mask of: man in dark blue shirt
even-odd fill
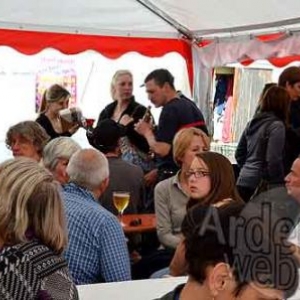
[[[287,68],[280,74],[278,82],[278,85],[284,87],[287,91],[289,94],[291,99],[290,118],[291,127],[299,133],[300,129],[300,74],[300,67],[293,66]]]
[[[278,85],[286,89],[290,96],[291,102],[289,119],[290,123],[290,127],[288,127],[286,131],[285,154],[285,173],[289,172],[293,162],[297,158],[300,153],[300,67],[295,66],[291,66],[283,70],[279,77]]]
[[[135,126],[136,131],[145,137],[151,149],[158,156],[158,182],[172,176],[177,172],[178,168],[173,159],[171,148],[173,139],[178,130],[188,127],[196,127],[202,130],[208,135],[208,131],[202,113],[195,103],[180,93],[176,92],[174,85],[174,78],[168,70],[164,69],[158,69],[151,72],[146,78],[144,82],[149,99],[154,105],[156,107],[162,107],[158,125],[155,131],[152,129],[152,125],[142,120]]]

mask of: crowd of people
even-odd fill
[[[195,103],[175,89],[173,75],[167,69],[157,69],[146,76],[144,83],[150,102],[156,107],[163,107],[156,125],[149,109],[136,101],[133,95],[133,76],[129,70],[118,70],[112,78],[111,87],[112,102],[101,111],[96,126],[88,129],[86,135],[91,148],[84,149],[70,137],[80,128],[77,121],[67,125],[60,115],[61,110],[68,108],[70,93],[57,83],[45,91],[38,118],[34,121],[24,121],[10,127],[7,132],[6,143],[15,158],[0,163],[0,299],[78,299],[77,285],[167,276],[188,276],[187,283],[179,286],[160,299],[254,299],[282,299],[293,295],[298,286],[298,268],[300,257],[297,225],[300,212],[300,99],[300,67],[290,67],[283,71],[277,84],[268,84],[262,92],[255,115],[245,128],[236,150],[236,156],[239,172],[237,177],[230,161],[221,154],[210,151],[210,135],[201,112]],[[143,244],[148,239],[137,234],[126,236],[117,216],[118,212],[113,204],[113,191],[130,191],[130,201],[125,213],[135,214],[155,213],[157,224],[154,244],[151,236],[148,251],[144,253]],[[271,233],[264,234],[271,227]]]

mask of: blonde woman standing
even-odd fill
[[[0,287],[0,298],[8,299],[54,299],[59,300],[78,299],[78,294],[75,286],[70,277],[67,264],[61,254],[67,244],[67,236],[65,226],[63,206],[59,191],[59,184],[47,170],[30,159],[23,157],[6,161],[0,165]]]
[[[131,72],[127,70],[118,70],[113,76],[111,83],[111,96],[114,101],[105,107],[99,115],[98,124],[105,119],[112,119],[125,127],[126,133],[125,138],[122,138],[121,143],[122,158],[129,162],[140,166],[143,170],[146,173],[153,169],[153,165],[148,155],[149,151],[149,147],[146,139],[134,130],[134,124],[145,115],[147,108],[141,104],[135,101],[133,94],[133,76]]]
[[[146,197],[143,210],[149,212],[153,212],[153,191],[157,178],[157,171],[152,157],[149,153],[150,149],[146,140],[144,137],[135,131],[134,125],[147,114],[149,118],[153,120],[152,116],[145,106],[137,102],[133,94],[133,74],[128,70],[119,70],[112,76],[111,87],[111,95],[113,102],[106,106],[101,112],[98,119],[98,124],[105,119],[112,119],[123,126],[125,134],[120,141],[122,159],[126,161],[142,168],[146,187]],[[91,139],[88,138],[91,144]]]

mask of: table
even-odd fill
[[[80,300],[96,300],[100,299],[107,300],[113,299],[111,300],[152,300],[160,297],[172,290],[179,284],[186,283],[188,277],[166,277],[168,278],[154,279],[140,280],[120,282],[106,283],[87,285],[83,285],[77,286]],[[292,298],[288,298],[288,300],[300,300],[300,291],[298,290],[296,294]]]
[[[156,298],[160,297],[172,290],[178,285],[187,281],[187,277],[167,277],[169,278],[140,280],[120,282],[85,285],[77,286],[80,300],[95,300],[99,299],[108,300],[112,299],[113,300],[152,300]]]
[[[124,225],[122,226],[125,233],[137,233],[152,232],[156,230],[156,218],[155,214],[128,214],[122,216],[122,222]],[[135,221],[137,224],[139,219],[140,220],[139,224],[135,226],[131,223]]]

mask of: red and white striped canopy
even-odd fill
[[[297,31],[300,26],[300,0],[251,0],[228,0],[224,1],[216,0],[118,0],[111,1],[103,0],[87,0],[83,1],[75,0],[39,0],[0,0],[0,45],[10,46],[25,54],[32,54],[49,47],[58,49],[64,53],[71,54],[78,53],[88,49],[93,49],[108,57],[117,57],[129,51],[136,51],[148,56],[160,56],[168,52],[177,51],[187,58],[187,62],[191,61],[191,44],[201,46],[199,56],[202,64],[210,67],[218,64],[244,60],[249,61],[259,58],[293,57],[299,54],[298,39]],[[275,32],[281,33],[280,39],[270,40],[262,40],[254,37],[262,35],[267,36]],[[281,44],[282,40],[291,38],[288,43]]]

